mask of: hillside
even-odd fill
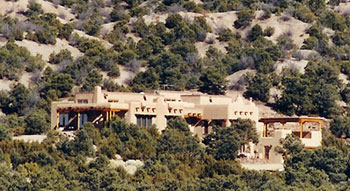
[[[350,86],[349,82],[350,70],[350,2],[345,0],[132,0],[0,0],[0,190],[347,190],[350,184],[349,147],[346,142],[350,137]],[[214,95],[244,96],[247,100],[252,98],[260,110],[260,117],[309,115],[324,117],[330,120],[330,129],[323,132],[323,146],[312,151],[303,148],[299,139],[289,137],[280,149],[285,159],[285,172],[260,172],[243,169],[236,159],[240,148],[257,137],[247,127],[255,126],[245,121],[239,121],[232,126],[243,130],[217,130],[202,142],[190,133],[184,121],[177,119],[160,135],[155,128],[141,129],[117,119],[99,131],[86,125],[84,129],[71,134],[62,133],[49,129],[51,102],[64,99],[68,100],[75,92],[92,90],[97,85],[108,91],[141,92],[158,89],[184,91],[197,91]],[[23,141],[10,137],[16,136],[40,135],[40,143]]]

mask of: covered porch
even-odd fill
[[[320,117],[282,117],[278,118],[263,118],[259,119],[259,122],[261,122],[264,124],[262,137],[270,137],[274,128],[272,131],[270,127],[275,127],[276,123],[281,125],[281,129],[283,130],[287,129],[292,131],[292,133],[302,139],[303,138],[311,138],[311,131],[321,131],[323,123],[325,122],[325,119]],[[317,124],[317,126],[313,126],[306,131],[305,132],[304,127],[306,123],[313,124]],[[296,128],[286,128],[286,123],[295,123],[297,124]]]
[[[102,106],[87,107],[81,106],[71,106],[69,107],[58,107],[56,111],[56,122],[55,129],[62,128],[65,130],[78,130],[85,124],[83,123],[89,122],[93,123],[96,128],[102,129],[104,123],[112,118],[112,117],[117,116],[124,119],[127,110],[122,108],[121,109]]]

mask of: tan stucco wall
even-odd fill
[[[199,93],[189,92],[163,91],[157,91],[142,93],[108,92],[100,89],[102,87],[95,87],[94,91],[90,92],[77,93],[73,102],[53,102],[51,110],[51,126],[53,129],[56,125],[57,114],[57,108],[82,107],[102,107],[113,109],[121,108],[127,110],[125,114],[125,121],[136,124],[136,114],[143,115],[155,115],[151,123],[155,124],[160,131],[166,127],[167,120],[166,117],[179,116],[185,117],[188,116],[195,116],[207,121],[214,120],[235,120],[239,118],[250,119],[257,123],[259,111],[253,102],[245,100],[241,97],[235,98],[227,96],[213,96]],[[78,104],[78,100],[88,100],[88,104]],[[202,136],[202,130],[200,130],[196,127],[194,131]],[[227,122],[228,126],[231,122]]]
[[[259,142],[257,146],[256,147],[257,152],[258,150],[259,158],[263,159],[265,154],[265,151],[264,146],[272,146],[271,150],[270,150],[268,163],[279,163],[283,164],[283,160],[282,155],[274,151],[276,147],[276,146],[280,146],[280,142],[279,142],[281,138],[285,138],[287,135],[292,133],[292,130],[275,130],[274,132],[274,136],[272,137],[264,137],[260,136]],[[301,140],[303,144],[304,144],[306,148],[314,148],[320,146],[321,146],[322,136],[321,131],[311,131],[311,138],[302,138]]]

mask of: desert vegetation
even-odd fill
[[[349,183],[348,155],[349,147],[345,140],[350,137],[349,122],[350,85],[346,81],[350,76],[349,49],[350,35],[350,15],[347,10],[350,5],[348,1],[326,0],[215,0],[191,1],[169,0],[158,1],[140,0],[61,0],[29,1],[0,1],[0,106],[2,113],[0,120],[0,148],[1,190],[332,190],[347,190]],[[239,93],[284,115],[303,115],[328,117],[331,121],[330,130],[323,132],[323,146],[313,151],[305,150],[296,137],[286,137],[280,149],[285,158],[285,171],[269,173],[243,170],[235,160],[237,151],[243,142],[257,140],[253,132],[249,131],[247,140],[242,140],[244,128],[255,126],[246,121],[240,121],[227,129],[217,129],[201,144],[197,138],[192,136],[183,120],[179,119],[170,122],[167,129],[160,134],[154,129],[141,129],[114,118],[101,131],[97,131],[88,124],[70,140],[49,129],[50,103],[71,95],[77,91],[91,91],[97,84],[110,91],[143,92],[147,90],[194,90],[209,94],[226,94],[231,86],[239,86]],[[141,159],[146,163],[134,175],[127,174],[122,168],[112,168],[109,162],[117,153],[125,159]],[[48,134],[44,144],[15,141],[10,137],[24,134]],[[234,85],[228,78],[244,70],[253,71],[240,77]],[[3,88],[1,84],[9,81],[12,85]],[[36,52],[36,48],[55,50]],[[86,162],[87,157],[93,158],[92,162]],[[275,94],[270,90],[276,90],[281,93]]]

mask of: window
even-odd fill
[[[146,126],[147,122],[146,124],[147,118],[143,117],[142,120],[142,127],[146,127]]]
[[[141,127],[141,118],[139,117],[137,117],[137,126]]]
[[[88,117],[87,114],[80,114],[80,126],[83,126],[85,122],[86,123],[88,121]]]
[[[148,118],[147,122],[148,122],[147,126],[150,127],[152,126],[152,117]]]
[[[60,127],[64,127],[68,125],[69,117],[68,113],[66,114],[60,114],[59,117],[59,125]]]
[[[82,100],[78,100],[78,104],[87,104],[88,102],[88,100],[86,99],[80,99]]]
[[[147,115],[136,115],[137,121],[137,125],[142,128],[150,128],[152,125],[152,120],[153,116]]]

